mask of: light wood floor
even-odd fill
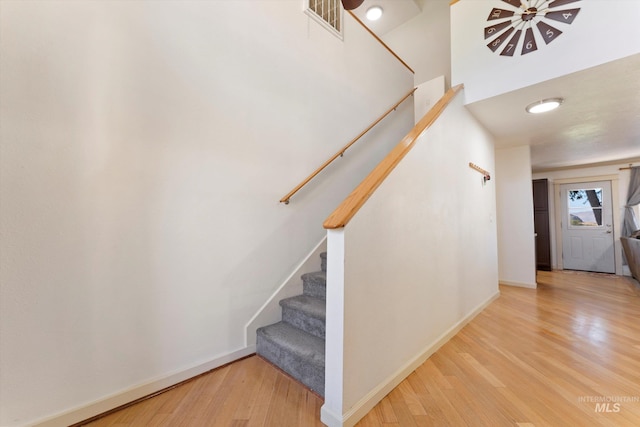
[[[577,272],[538,272],[538,290],[501,287],[501,296],[389,394],[361,422],[357,426],[521,426],[640,426],[640,292],[628,278]],[[319,417],[322,400],[261,359],[254,356],[221,368],[158,396],[88,424],[92,427],[109,426],[258,426],[297,427],[322,426]],[[596,399],[610,399],[609,405],[598,403]]]

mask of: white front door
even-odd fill
[[[563,264],[564,269],[611,273],[615,273],[611,181],[601,181],[561,185],[562,220]]]

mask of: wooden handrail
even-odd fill
[[[380,43],[397,59],[412,73],[415,74],[414,70],[399,57],[393,50],[376,35],[373,31],[356,16],[353,12],[349,10],[348,13],[361,25]]]
[[[339,151],[318,168],[310,175],[282,198],[280,200],[281,203],[288,204],[291,197],[309,182],[332,162],[343,155],[345,151],[349,148],[370,130],[388,115],[392,112],[396,110],[398,106],[413,94],[417,88],[413,88],[407,94],[364,130],[347,144]]]
[[[325,229],[335,229],[344,227],[363,205],[395,167],[410,150],[415,144],[420,134],[432,124],[440,115],[455,96],[463,87],[463,85],[459,85],[450,89],[429,111],[418,123],[374,169],[338,207],[325,221],[323,225]]]

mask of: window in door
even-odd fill
[[[599,227],[603,226],[602,219],[603,210],[602,197],[602,188],[588,188],[586,189],[576,189],[567,191],[568,221],[570,228]]]

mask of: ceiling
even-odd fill
[[[532,171],[616,162],[621,163],[640,162],[640,53],[632,56],[470,104],[467,106],[472,113],[494,136],[498,148],[521,145],[531,145]],[[353,12],[377,34],[383,38],[385,33],[407,21],[420,13],[425,2],[445,0],[365,0],[363,4]],[[538,100],[560,96],[566,100],[558,110],[540,115],[533,115],[525,112],[525,106]],[[374,5],[380,5],[385,13],[379,22],[368,22],[364,15],[367,9]]]
[[[374,32],[379,36],[382,36],[391,30],[421,13],[425,1],[434,1],[432,0],[365,0],[362,4],[352,12]],[[383,17],[377,21],[368,21],[365,15],[367,10],[373,6],[380,6],[384,12]]]
[[[496,147],[531,145],[532,166],[536,170],[640,158],[640,79],[638,75],[640,68],[640,54],[625,58],[468,105],[469,110],[497,138]],[[556,111],[536,115],[525,112],[525,106],[535,101],[559,96],[566,100]]]

